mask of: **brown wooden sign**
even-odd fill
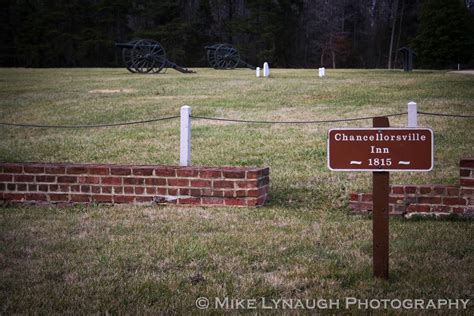
[[[433,167],[433,133],[431,129],[423,128],[376,128],[358,129],[355,128],[351,129],[331,129],[328,133],[328,168],[334,171],[430,171]]]

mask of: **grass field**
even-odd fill
[[[371,120],[332,124],[284,125],[257,125],[195,120],[192,129],[192,161],[194,165],[269,166],[271,174],[270,203],[259,209],[143,206],[100,206],[61,208],[11,206],[0,208],[0,312],[10,313],[55,312],[196,313],[195,301],[198,297],[326,299],[367,298],[474,299],[474,226],[472,221],[455,220],[447,221],[390,219],[390,281],[375,280],[372,276],[371,218],[349,215],[347,193],[356,190],[371,191],[371,176],[367,173],[333,173],[326,168],[326,132],[332,127],[371,127]],[[327,77],[318,79],[316,70],[272,69],[271,78],[256,78],[252,70],[220,71],[196,68],[197,74],[184,75],[172,70],[160,75],[133,75],[122,69],[0,69],[0,121],[5,122],[63,125],[125,122],[179,114],[180,105],[189,104],[195,115],[244,119],[275,120],[314,120],[360,117],[405,112],[408,100],[417,101],[420,111],[474,115],[474,76],[435,71],[327,70]],[[179,163],[179,119],[141,125],[96,129],[67,130],[0,127],[0,162],[31,161],[93,163],[174,164]],[[474,155],[474,120],[426,116],[420,116],[418,125],[433,128],[435,135],[435,169],[427,173],[392,173],[391,184],[457,183],[459,158]],[[392,126],[406,126],[406,115],[389,119]],[[468,313],[473,313],[474,305],[471,301]]]

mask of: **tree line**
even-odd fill
[[[149,38],[157,40],[164,46],[169,59],[185,66],[207,66],[204,46],[215,43],[230,43],[240,50],[242,58],[252,64],[261,64],[266,60],[274,67],[401,68],[402,57],[398,49],[408,46],[413,48],[417,54],[416,66],[426,68],[451,68],[459,63],[468,66],[474,65],[474,0],[200,0],[76,0],[66,1],[44,0],[7,0],[0,3],[0,48],[0,65],[19,67],[108,67],[121,66],[120,50],[114,46],[114,42],[124,42],[137,38]]]

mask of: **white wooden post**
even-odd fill
[[[180,166],[190,166],[191,162],[190,158],[191,154],[191,119],[190,117],[192,110],[190,106],[185,105],[181,107],[180,114],[181,118],[180,123],[181,121],[180,128]]]
[[[412,101],[408,103],[408,127],[418,127],[417,120],[417,103]]]
[[[256,77],[260,77],[260,67],[256,67]]]
[[[269,77],[270,72],[268,63],[266,62],[265,61],[263,68],[263,73],[264,77]]]

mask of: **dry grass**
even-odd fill
[[[262,209],[151,207],[110,207],[100,206],[61,208],[7,207],[0,209],[0,303],[4,313],[90,313],[103,312],[146,313],[197,313],[194,302],[197,297],[267,298],[340,299],[349,296],[366,298],[473,298],[473,225],[471,221],[391,220],[391,277],[388,283],[371,277],[371,222],[370,218],[348,215],[346,194],[353,190],[370,190],[370,176],[365,173],[331,173],[326,166],[326,132],[331,127],[369,127],[371,121],[313,125],[255,125],[193,120],[193,161],[197,165],[255,165],[271,167],[271,202]],[[153,76],[132,75],[121,69],[0,69],[0,121],[58,124],[88,124],[137,120],[177,114],[183,104],[191,105],[195,115],[264,120],[313,120],[376,115],[405,111],[408,100],[417,100],[422,111],[473,114],[474,101],[473,77],[434,71],[404,73],[396,71],[328,70],[326,78],[318,79],[314,70],[292,70],[272,69],[271,79],[256,78],[251,70],[220,71],[199,68],[197,74],[183,75],[173,71]],[[178,120],[108,129],[80,130],[37,130],[0,127],[0,161],[48,161],[176,164],[178,160]],[[392,173],[392,183],[457,183],[459,158],[474,154],[473,120],[421,116],[419,125],[434,128],[436,144],[436,167],[431,173]],[[390,119],[392,126],[405,126],[406,116]]]

